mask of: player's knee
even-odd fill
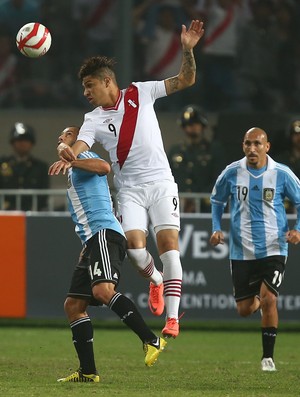
[[[71,314],[74,309],[74,303],[72,298],[67,297],[64,303],[64,310],[67,315]]]
[[[261,297],[261,307],[264,313],[265,312],[275,309],[277,305],[277,297],[271,292]]]
[[[156,235],[157,242],[158,248],[160,253],[164,253],[169,251],[178,250],[179,250],[178,239],[178,231],[174,229],[163,229],[165,230],[160,230]]]
[[[244,308],[237,308],[238,314],[242,317],[247,317],[251,314],[253,313],[248,309]]]
[[[64,303],[64,310],[69,319],[75,317],[80,314],[85,313],[86,305],[85,301],[78,299],[70,297],[67,297]]]
[[[252,311],[250,306],[242,304],[237,304],[237,310],[238,314],[242,317],[247,317],[252,314],[253,311]]]
[[[177,242],[173,241],[165,241],[159,245],[159,251],[161,254],[164,253],[171,251],[178,250],[178,246]]]
[[[147,263],[150,262],[151,257],[149,253],[146,249],[147,248],[140,248],[136,249],[127,249],[127,254],[129,258],[133,265],[139,268],[139,266],[143,266]]]
[[[111,299],[115,293],[115,288],[114,284],[110,283],[98,283],[100,284],[96,284],[93,288],[93,295],[95,299],[102,303],[106,305],[108,305]]]
[[[103,304],[107,304],[107,302],[105,297],[105,293],[100,289],[93,293],[93,295],[95,299]]]

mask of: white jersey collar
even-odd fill
[[[268,154],[267,156],[267,160],[268,158],[267,165],[267,170],[274,169],[275,169],[276,165],[276,163]],[[245,157],[240,160],[240,164],[241,168],[247,169],[247,158]]]

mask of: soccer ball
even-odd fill
[[[51,35],[48,29],[43,25],[39,23],[28,23],[21,28],[17,34],[16,39],[16,44],[19,51],[24,55],[31,58],[36,58],[45,55],[50,48],[51,44]]]

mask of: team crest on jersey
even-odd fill
[[[266,201],[272,201],[274,198],[274,194],[275,190],[271,188],[264,188],[263,191],[263,199]]]
[[[127,101],[129,105],[130,105],[135,108],[137,107],[137,104],[133,101],[135,100],[128,99],[128,101]]]

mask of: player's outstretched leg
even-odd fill
[[[159,316],[163,313],[164,309],[164,285],[162,280],[161,283],[157,285],[152,282],[150,282],[149,288],[149,292],[148,305],[150,310],[155,316]]]
[[[150,281],[149,292],[148,305],[150,310],[154,315],[159,316],[163,313],[165,304],[164,301],[164,294],[163,296],[164,289],[162,273],[158,271],[155,266],[154,261],[150,253],[144,248],[141,249],[128,249],[127,252],[129,258],[134,265],[142,276]]]
[[[164,274],[164,292],[166,312],[166,322],[165,326],[162,331],[163,337],[171,337],[176,338],[179,334],[179,317],[178,315],[181,295],[182,277],[182,269],[180,259],[180,255],[179,251],[175,250],[171,250],[166,252],[160,256],[160,258],[163,264]]]
[[[145,355],[145,364],[148,366],[152,366],[156,361],[159,355],[164,348],[167,342],[162,338],[157,337],[149,328],[146,324],[141,315],[137,309],[135,305],[130,299],[118,292],[111,298],[109,304],[108,302],[108,307],[117,314],[120,318],[130,329],[136,333],[142,342],[144,347]]]

